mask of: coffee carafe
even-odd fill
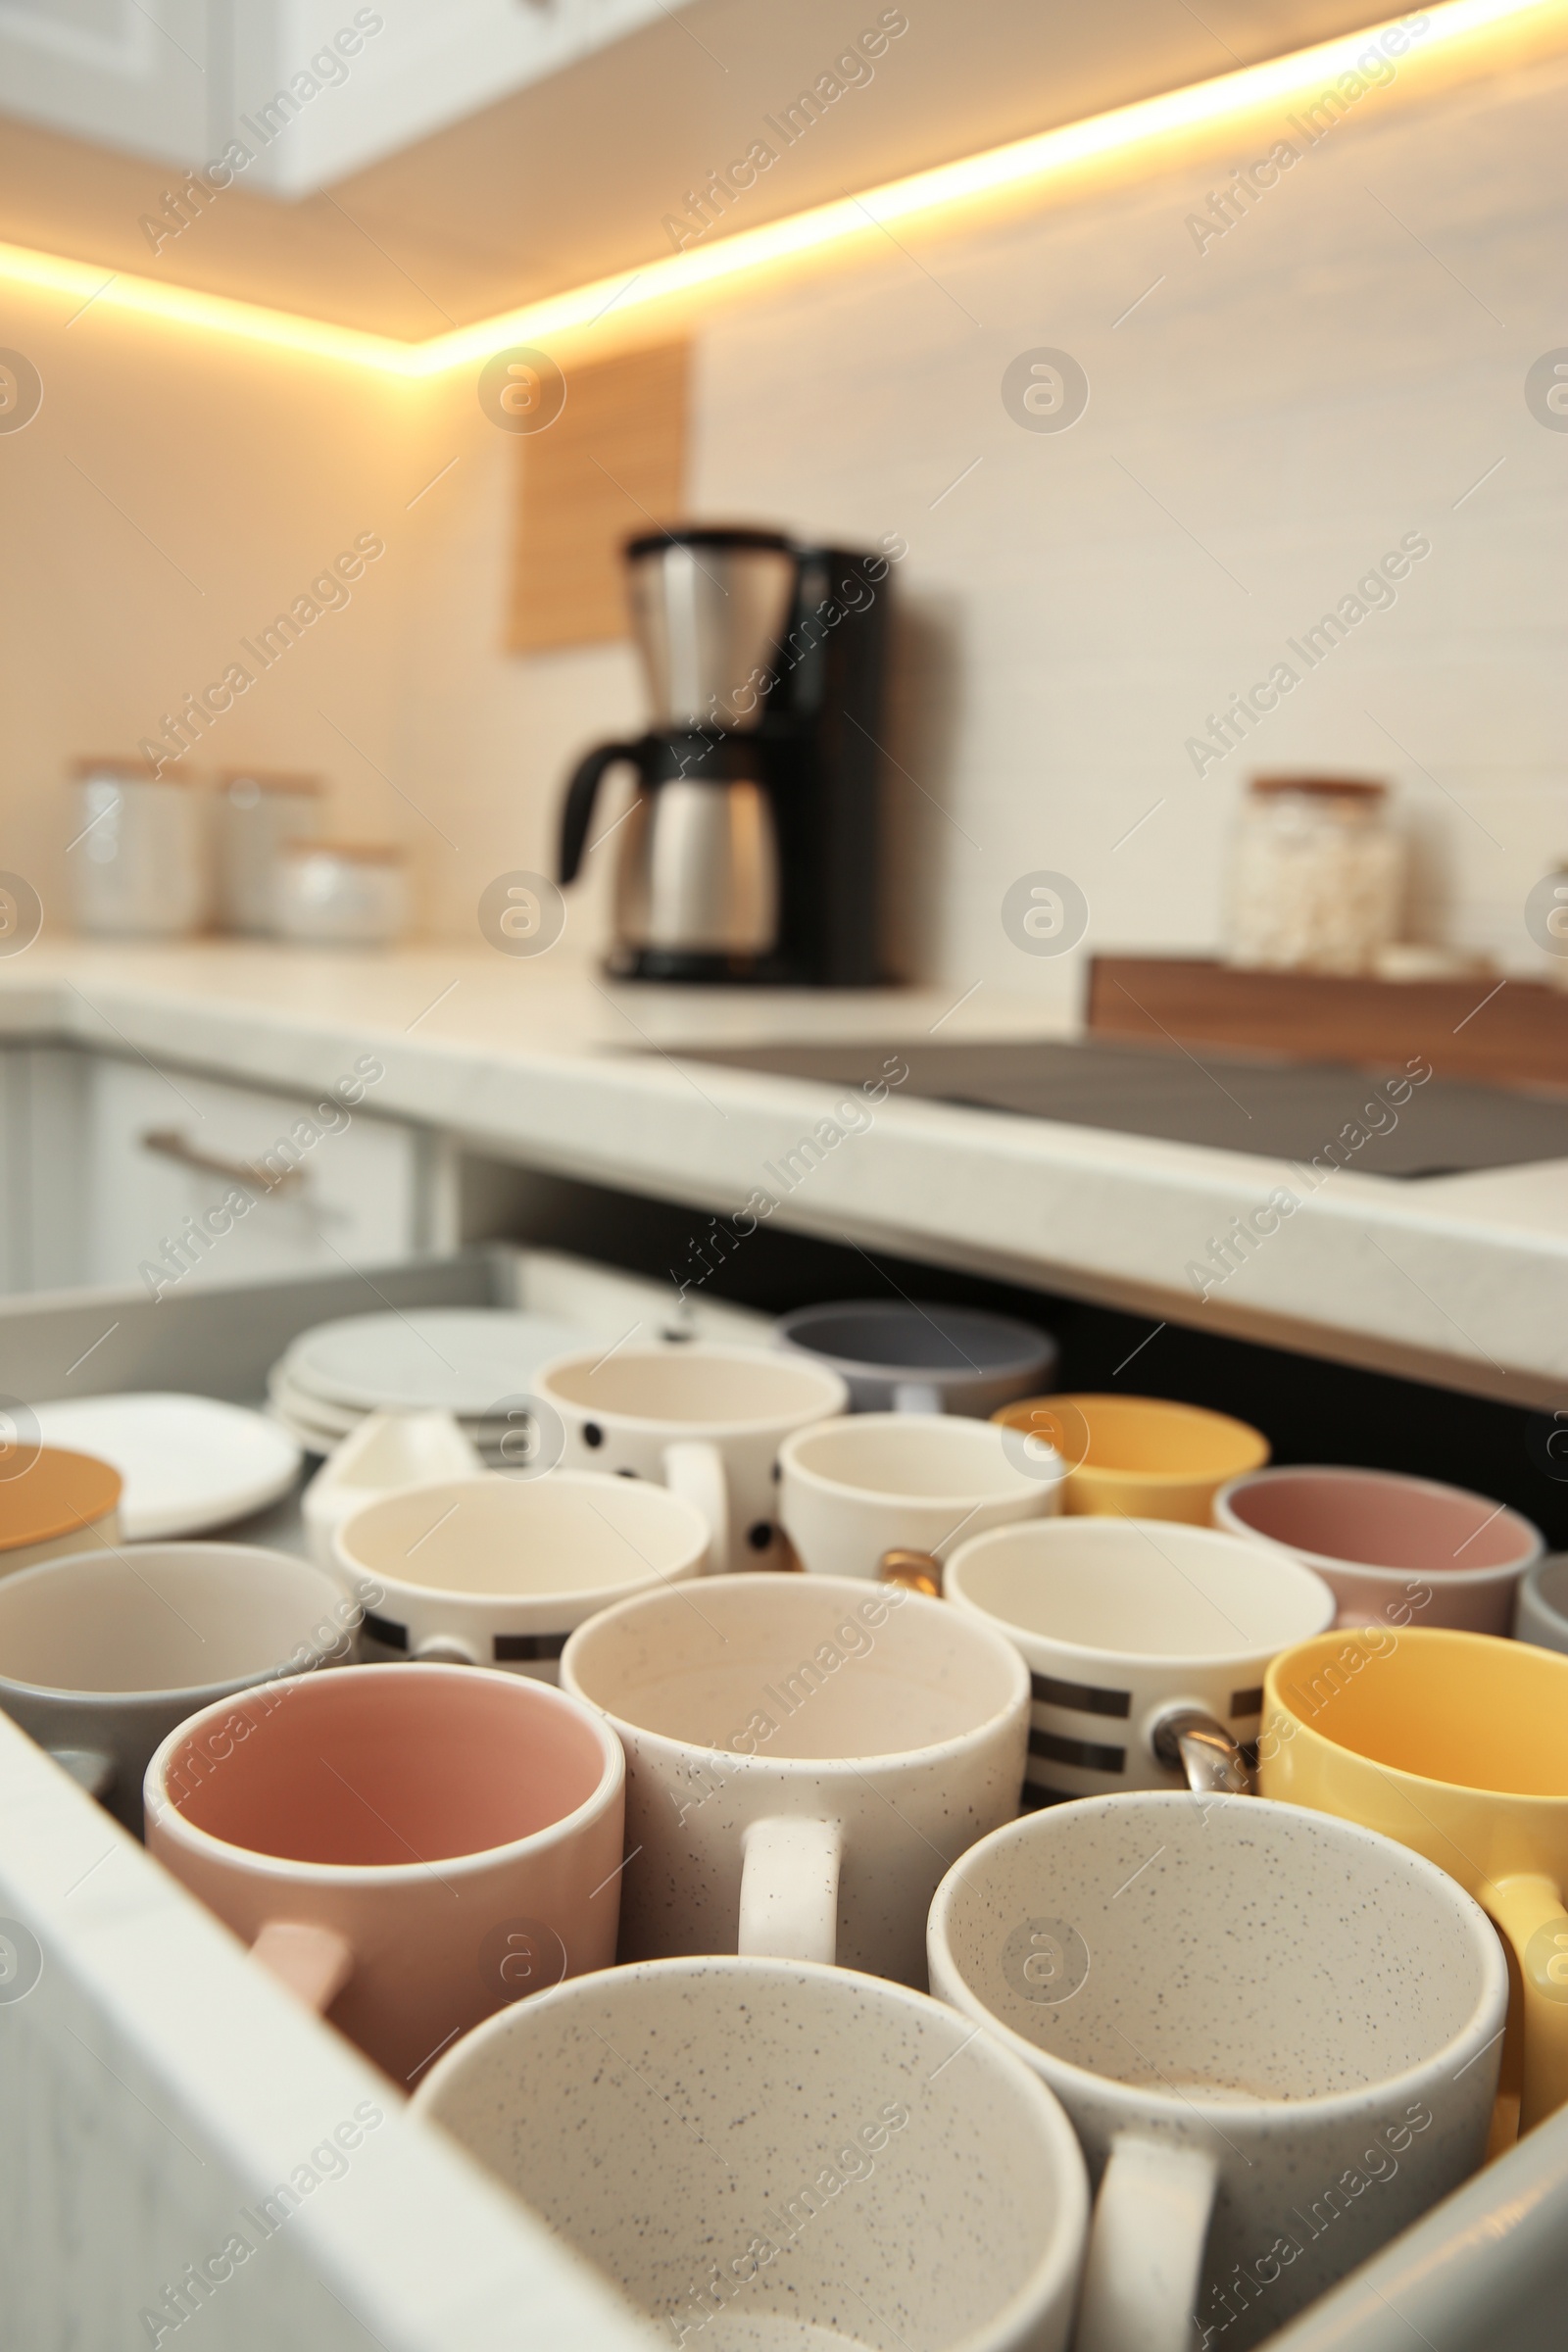
[[[580,870],[601,778],[622,761],[636,771],[636,799],[615,829],[614,936],[608,966],[616,977],[806,985],[862,985],[877,979],[875,893],[878,760],[886,620],[886,559],[799,546],[772,530],[707,526],[654,532],[631,539],[625,550],[631,613],[652,708],[652,727],[639,740],[600,745],[578,764],[562,814],[561,882],[568,885]]]

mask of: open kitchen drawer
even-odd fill
[[[0,2342],[24,2352],[104,2352],[188,2340],[217,2352],[632,2352],[663,2340],[437,2132],[412,2120],[397,2089],[251,1963],[237,1942],[8,1721],[0,1716]],[[255,1401],[282,1347],[314,1322],[384,1306],[517,1304],[665,1328],[668,1289],[545,1254],[494,1249],[457,1259],[148,1299],[142,1291],[20,1298],[0,1304],[0,1400],[168,1387]],[[1283,2352],[1558,2352],[1568,2337],[1568,2111],[1483,2173],[1276,2339]],[[735,1338],[758,1330],[757,1319],[731,1307],[699,1305],[693,1329]]]

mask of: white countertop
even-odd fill
[[[707,1230],[707,1211],[735,1217],[760,1187],[778,1200],[769,1222],[1188,1324],[1533,1405],[1568,1404],[1568,1161],[1411,1182],[1340,1171],[1309,1195],[1288,1163],[1218,1150],[900,1098],[896,1087],[792,1184],[780,1165],[846,1090],[680,1060],[681,1048],[858,1040],[914,1043],[1069,1033],[1061,1019],[1031,1000],[984,987],[957,1004],[940,989],[828,994],[615,986],[562,948],[535,959],[440,945],[367,956],[230,943],[155,946],[42,943],[0,964],[0,1041],[50,1037],[285,1090],[324,1090],[370,1048],[385,1067],[365,1108],[444,1128],[492,1155],[699,1207],[692,1238]],[[1281,1186],[1301,1203],[1204,1301],[1186,1272],[1236,1216],[1249,1217]]]

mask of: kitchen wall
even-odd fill
[[[1560,269],[1568,62],[1508,74],[1414,108],[1373,89],[1225,233],[1197,240],[1189,219],[1271,139],[983,229],[886,246],[858,268],[737,300],[699,331],[690,504],[699,515],[772,518],[854,541],[899,533],[900,665],[889,728],[892,935],[899,966],[966,990],[974,981],[1066,995],[1074,961],[1023,956],[1002,932],[999,904],[1015,875],[1043,866],[1071,874],[1089,898],[1092,947],[1211,948],[1219,934],[1226,846],[1243,778],[1253,768],[1318,767],[1392,777],[1417,852],[1408,929],[1539,969],[1520,915],[1528,886],[1568,845],[1564,538],[1568,441],[1526,407],[1526,369],[1568,336]],[[519,660],[499,651],[517,445],[485,421],[466,378],[416,392],[88,317],[69,330],[25,322],[51,394],[35,426],[0,446],[0,496],[17,498],[15,457],[37,461],[7,520],[1,863],[60,875],[54,777],[69,751],[129,744],[364,527],[385,536],[387,556],[241,701],[200,756],[323,765],[341,791],[345,830],[393,834],[416,847],[434,928],[471,938],[478,890],[509,866],[549,866],[562,774],[579,747],[638,721],[641,690],[627,647]],[[1025,430],[1002,401],[1008,362],[1039,346],[1067,350],[1089,376],[1088,412],[1066,432]],[[1290,648],[1392,548],[1429,543],[1396,591],[1314,668]],[[1283,662],[1300,677],[1242,747],[1219,756],[1208,718]],[[601,920],[602,877],[572,911],[579,938]]]
[[[367,836],[398,831],[408,815],[376,772],[392,768],[411,548],[401,522],[412,455],[410,394],[360,371],[318,370],[273,351],[139,324],[61,298],[10,295],[0,341],[26,353],[44,380],[43,406],[26,429],[0,436],[0,864],[34,879],[51,918],[67,906],[73,816],[66,768],[76,754],[128,753],[234,663],[254,676],[175,770],[205,773],[251,762],[330,772],[339,798],[333,828]],[[364,533],[384,538],[387,551],[268,668],[245,647]]]

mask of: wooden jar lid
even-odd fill
[[[120,1473],[97,1457],[53,1447],[42,1447],[25,1471],[0,1483],[0,1553],[58,1540],[79,1530],[87,1541],[92,1528],[119,1504],[123,1483]]]

